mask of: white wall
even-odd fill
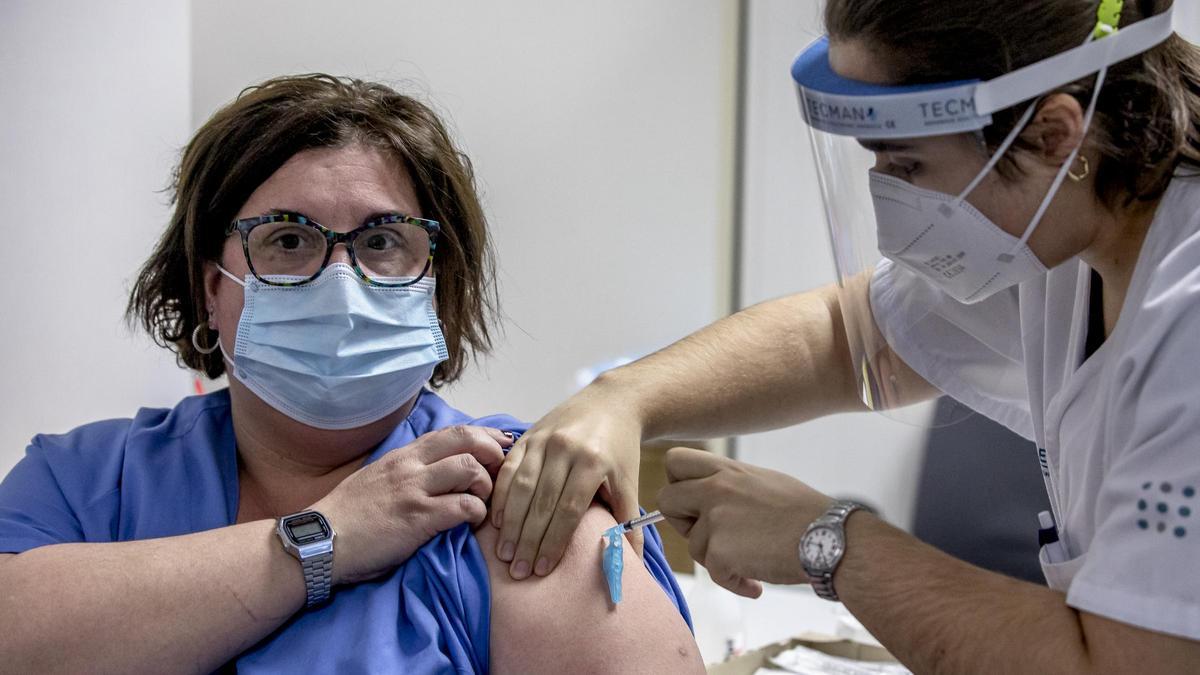
[[[746,138],[743,218],[745,231],[742,283],[745,305],[831,283],[836,279],[809,140],[798,109],[789,69],[796,52],[820,34],[820,12],[817,0],[750,0],[748,39],[748,76],[745,106]],[[831,495],[860,497],[876,505],[891,522],[909,528],[915,506],[915,489],[926,432],[873,413],[834,416],[780,431],[744,437],[738,441],[739,459],[789,473]]]
[[[21,458],[29,439],[37,432],[60,432],[92,420],[133,414],[139,406],[169,406],[189,392],[190,380],[167,353],[124,327],[122,314],[129,284],[169,215],[163,192],[176,151],[189,130],[188,17],[183,1],[146,0],[98,3],[57,0],[6,0],[0,4],[0,213],[6,252],[0,270],[0,306],[4,307],[0,364],[5,384],[0,399],[0,476]]]
[[[640,354],[663,345],[717,318],[725,309],[733,104],[734,4],[715,0],[634,1],[553,3],[525,0],[502,2],[361,0],[356,2],[219,0],[193,3],[193,123],[198,124],[248,84],[279,74],[319,71],[377,79],[429,98],[453,125],[478,171],[497,247],[507,334],[482,370],[470,371],[448,398],[473,414],[506,412],[534,420],[569,393],[577,369],[624,354]]]

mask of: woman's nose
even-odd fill
[[[346,245],[342,243],[338,243],[333,249],[330,256],[329,263],[330,264],[341,262],[350,265],[351,263],[350,255]]]

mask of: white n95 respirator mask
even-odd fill
[[[417,394],[432,375],[437,365],[447,359],[447,350],[434,307],[435,280],[429,277],[406,287],[371,286],[361,280],[350,266],[335,262],[309,283],[298,286],[276,286],[262,283],[249,274],[242,281],[221,267],[221,272],[244,288],[244,306],[238,324],[233,356],[223,351],[233,377],[274,408],[299,422],[321,429],[349,429],[380,420]],[[279,276],[278,281],[301,281],[303,277]]]
[[[999,291],[1043,274],[1048,271],[1025,242],[1007,233],[968,203],[951,195],[916,187],[900,179],[873,171],[870,175],[870,188],[878,224],[878,245],[883,255],[925,277],[957,301],[968,304],[980,301]]]

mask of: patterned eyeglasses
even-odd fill
[[[329,263],[334,246],[340,243],[348,249],[351,265],[358,276],[371,285],[395,287],[415,284],[430,273],[440,227],[437,221],[396,214],[379,215],[350,232],[336,232],[298,213],[280,212],[233,221],[226,229],[226,236],[239,232],[247,263],[254,277],[265,284],[279,286],[300,286],[316,279]]]

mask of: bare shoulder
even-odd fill
[[[508,573],[508,566],[495,557],[497,530],[486,524],[475,532],[488,564],[491,587],[491,667],[496,673],[585,672],[657,673],[705,672],[697,645],[677,609],[630,548],[626,547],[623,580],[623,601],[614,608],[608,600],[608,591],[600,565],[601,533],[616,523],[605,508],[593,505],[585,516],[560,564],[548,577],[513,581]]]

